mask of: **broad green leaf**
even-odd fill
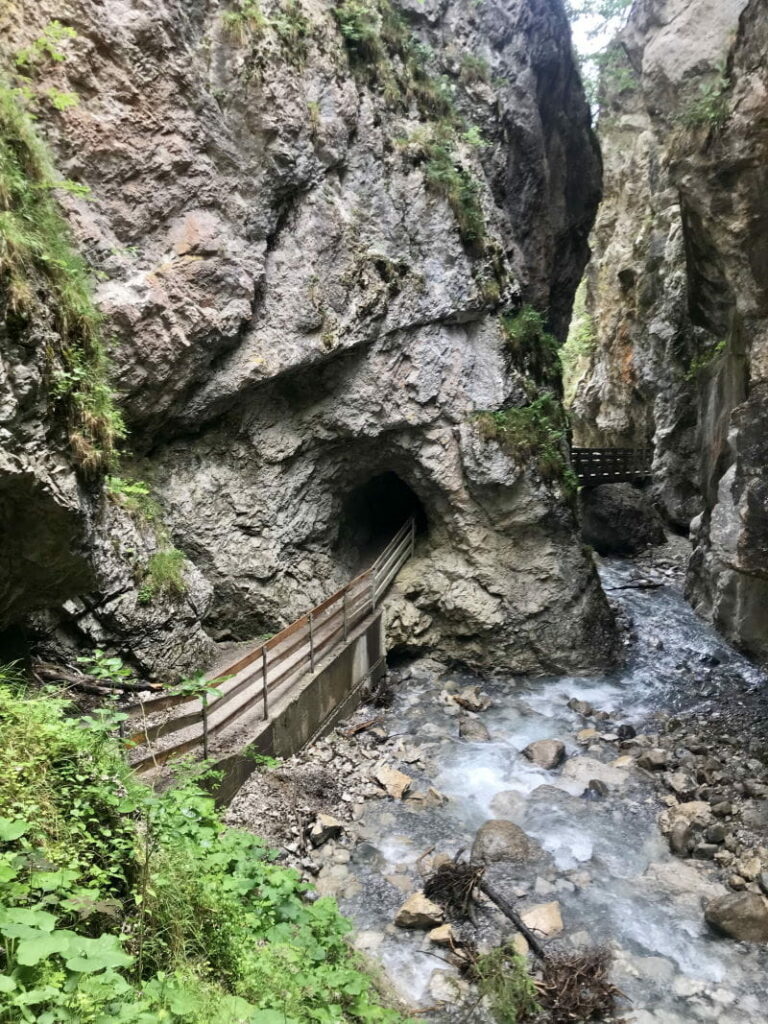
[[[0,977],[0,992],[7,993],[13,991],[16,987],[16,982],[14,978],[6,974],[2,974]]]
[[[0,817],[0,841],[5,842],[12,842],[24,835],[31,827],[30,823],[22,819],[12,819]]]
[[[49,933],[40,931],[36,937],[20,939],[15,956],[18,963],[24,966],[34,966],[56,953],[61,954],[68,950],[70,945],[70,937],[68,933],[62,931]]]

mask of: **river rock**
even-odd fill
[[[593,728],[586,728],[578,731],[576,734],[576,740],[578,744],[586,746],[588,745],[599,737],[599,732]]]
[[[660,813],[658,819],[659,826],[665,834],[670,833],[678,821],[682,821],[687,825],[705,827],[711,823],[712,813],[708,804],[703,801],[689,801],[687,802],[673,805]]]
[[[637,759],[637,765],[640,767],[650,771],[660,771],[667,767],[669,760],[669,752],[662,748],[652,748],[643,752]]]
[[[690,824],[682,818],[678,818],[671,827],[669,834],[669,843],[671,851],[677,855],[683,857],[687,856],[691,849],[693,844],[693,833]]]
[[[522,754],[529,760],[540,767],[551,770],[559,766],[565,758],[565,745],[562,741],[553,739],[542,739],[531,743],[522,750]]]
[[[596,759],[585,756],[578,756],[567,760],[562,770],[561,777],[576,782],[583,783],[586,789],[592,779],[600,780],[610,787],[616,786],[620,787],[626,784],[628,777],[628,773],[626,769],[606,764]]]
[[[678,771],[664,776],[665,784],[682,800],[690,800],[695,794],[697,787],[695,780],[687,772]]]
[[[755,893],[745,892],[729,894],[709,903],[705,912],[705,920],[715,930],[738,941],[759,942],[768,942],[768,902],[763,895]]]
[[[311,844],[316,847],[320,846],[330,839],[339,837],[343,831],[343,824],[330,814],[320,813],[317,816],[309,834]]]
[[[475,742],[488,742],[490,739],[490,735],[486,727],[481,721],[471,718],[463,718],[459,724],[459,736],[464,739]]]
[[[593,706],[588,702],[575,698],[571,698],[567,704],[568,708],[585,717],[587,717],[593,714],[594,710]]]
[[[520,915],[523,922],[530,930],[546,938],[559,934],[563,929],[563,924],[560,906],[557,901],[536,905],[525,910]]]
[[[525,863],[538,860],[543,854],[541,847],[518,826],[514,822],[502,819],[493,819],[485,823],[476,834],[471,853],[471,861],[476,862],[493,862],[508,861],[516,863]]]
[[[413,780],[404,773],[390,766],[380,766],[373,774],[374,780],[382,786],[393,799],[402,799],[404,795],[409,789]]]
[[[434,944],[441,946],[453,947],[458,943],[459,939],[453,927],[450,923],[445,923],[429,931],[427,937]]]
[[[397,912],[394,921],[395,925],[403,929],[422,930],[432,930],[444,923],[444,912],[441,907],[427,898],[423,892],[415,892],[402,905]]]

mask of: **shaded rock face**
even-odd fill
[[[768,504],[765,477],[768,437],[765,427],[768,365],[768,268],[765,243],[768,212],[768,64],[768,16],[759,0],[639,0],[618,40],[618,73],[606,82],[600,130],[605,164],[605,199],[595,229],[594,258],[588,273],[588,290],[597,338],[590,365],[579,385],[573,408],[576,439],[582,444],[653,445],[655,490],[671,522],[690,531],[695,546],[687,580],[691,602],[741,648],[765,662],[768,657],[768,548],[765,534]]]
[[[601,555],[636,553],[666,540],[662,521],[647,493],[627,483],[617,483],[582,489],[579,494],[582,525],[582,537]]]
[[[63,174],[89,184],[90,202],[66,197],[71,223],[100,279],[97,296],[116,341],[114,359],[141,471],[163,503],[174,542],[203,574],[186,626],[197,614],[195,657],[211,656],[199,619],[214,639],[245,638],[284,626],[335,589],[388,539],[369,522],[350,522],[353,495],[384,475],[408,489],[424,530],[387,612],[390,643],[431,649],[473,664],[523,671],[594,668],[611,658],[613,623],[591,563],[578,544],[574,513],[558,484],[546,484],[528,459],[515,459],[479,434],[474,413],[529,401],[531,384],[504,346],[499,314],[525,302],[548,311],[553,331],[563,336],[599,195],[600,163],[572,59],[567,23],[559,0],[511,0],[488,6],[401,0],[399,6],[433,76],[444,73],[455,109],[473,120],[487,144],[478,148],[459,133],[452,143],[452,164],[473,182],[485,225],[483,240],[462,238],[454,208],[429,185],[427,144],[436,118],[391,102],[374,68],[353,68],[330,3],[306,1],[300,45],[289,43],[273,22],[259,31],[226,23],[219,5],[196,0],[106,1],[96,19],[87,0],[23,0],[6,35],[9,52],[37,37],[52,17],[74,26],[79,37],[66,43],[67,60],[38,69],[35,88],[76,92],[80,105],[40,117]],[[69,625],[107,638],[119,616],[101,613],[100,597],[90,607],[71,606]],[[122,591],[122,584],[106,578],[102,592]],[[280,15],[279,4],[266,3],[267,16]]]

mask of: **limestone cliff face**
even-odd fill
[[[638,0],[616,45],[612,69],[605,80],[600,129],[605,165],[605,199],[595,230],[595,255],[588,274],[590,304],[598,338],[588,371],[580,384],[573,408],[576,438],[584,443],[653,444],[655,489],[672,522],[693,532],[694,550],[687,583],[692,602],[737,644],[765,661],[768,656],[768,548],[765,535],[768,507],[766,409],[768,352],[768,18],[764,3],[747,0]]]
[[[54,17],[77,30],[64,61],[41,64],[34,88],[77,94],[80,103],[58,113],[45,105],[41,122],[63,175],[88,183],[90,199],[66,198],[69,220],[99,278],[97,298],[114,339],[113,357],[138,467],[161,500],[174,544],[189,557],[193,616],[215,638],[244,638],[285,625],[340,584],[360,565],[361,551],[344,540],[358,528],[348,499],[372,478],[394,473],[422,506],[427,528],[391,607],[392,641],[430,648],[474,664],[529,672],[604,664],[611,650],[611,619],[592,566],[576,539],[573,511],[560,485],[542,480],[531,458],[515,458],[479,432],[475,412],[528,403],[537,391],[505,347],[499,316],[526,303],[548,312],[551,329],[563,336],[599,195],[600,167],[560,0],[506,0],[476,4],[438,0],[330,4],[321,0],[226,4],[205,0],[21,1],[6,36],[8,53],[30,43]],[[67,625],[87,637],[132,643],[135,590],[129,615],[112,615],[109,593],[122,552],[105,553],[115,521],[93,528],[91,507],[65,471],[69,500],[84,551],[78,565],[99,577],[90,598],[76,574],[54,594],[69,598]],[[173,666],[171,638],[191,631],[168,602],[153,610],[166,633],[138,652],[146,667]],[[193,657],[205,661],[210,642],[197,626],[191,632]],[[99,499],[102,516],[124,515]]]

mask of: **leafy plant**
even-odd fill
[[[106,491],[109,497],[127,511],[143,522],[159,524],[162,518],[162,508],[152,495],[149,485],[141,480],[109,475],[106,479]]]
[[[59,48],[59,44],[67,40],[77,38],[77,31],[70,26],[66,26],[57,20],[51,20],[40,35],[30,45],[16,52],[14,56],[16,67],[27,69],[37,65],[46,59],[57,63],[66,60],[66,54]]]
[[[727,346],[727,340],[723,338],[710,348],[698,354],[692,358],[688,370],[685,375],[686,381],[692,381],[696,379],[700,373],[710,366],[725,350]]]
[[[526,960],[507,945],[503,945],[478,958],[474,966],[473,973],[481,993],[488,998],[495,1018],[500,1024],[520,1024],[533,1019],[541,1012],[535,983],[529,972]]]
[[[681,112],[681,119],[686,127],[693,129],[701,127],[720,129],[726,124],[729,115],[728,102],[728,93],[731,84],[725,62],[721,62],[716,69],[715,77],[709,81],[700,83],[696,92]]]
[[[463,53],[460,62],[459,78],[461,82],[465,84],[472,84],[478,82],[488,83],[490,80],[490,66],[485,58],[471,53]]]
[[[0,778],[0,1020],[58,1024],[318,1024],[398,1024],[399,1016],[379,1005],[372,983],[344,940],[349,927],[329,898],[308,903],[297,872],[277,866],[259,838],[223,827],[211,799],[191,779],[159,795],[135,779],[114,745],[74,718],[67,702],[46,694],[26,701],[0,684],[0,722],[5,746]]]
[[[183,577],[183,569],[185,561],[184,553],[173,547],[165,549],[161,549],[150,556],[144,571],[143,581],[138,594],[138,601],[142,604],[148,604],[159,598],[170,598],[183,596],[188,589]]]

